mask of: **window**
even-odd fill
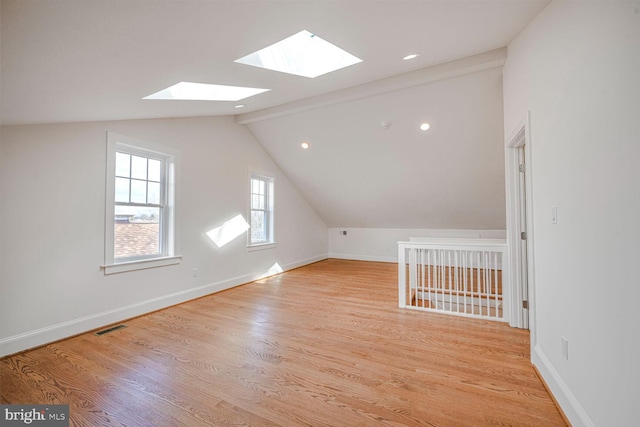
[[[115,134],[109,132],[108,140],[107,184],[105,254],[105,274],[179,263],[180,257],[175,257],[175,178],[177,154],[170,149],[160,147],[141,141]]]
[[[274,182],[273,177],[252,174],[250,180],[250,225],[249,246],[272,247],[275,243],[274,237],[273,204]]]

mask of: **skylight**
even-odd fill
[[[281,72],[313,78],[363,61],[340,48],[305,30],[304,30],[270,46],[236,60],[235,62]]]
[[[181,100],[195,100],[218,101],[237,101],[271,90],[266,89],[208,84],[185,82],[181,82],[148,96],[144,97],[144,99]]]

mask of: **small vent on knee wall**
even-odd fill
[[[120,325],[115,326],[96,332],[95,331],[95,335],[100,336],[128,327],[126,325],[122,324]]]

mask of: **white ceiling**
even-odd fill
[[[547,4],[548,0],[407,1],[321,1],[63,0],[1,0],[1,108],[3,124],[17,124],[237,114],[246,113],[327,93],[505,46]],[[302,30],[311,31],[362,59],[362,63],[313,79],[284,74],[239,64],[234,60]],[[268,88],[273,90],[245,100],[246,108],[236,111],[234,102],[141,100],[146,96],[181,81]],[[422,55],[413,61],[401,61],[402,56],[418,51]]]
[[[282,1],[108,0],[1,0],[1,111],[3,124],[22,124],[219,115],[236,115],[237,123],[244,123],[329,227],[496,229],[505,228],[501,72],[507,45],[550,1],[546,0],[398,1]],[[305,29],[361,58],[363,62],[313,79],[280,73],[232,62],[239,58]],[[142,98],[181,81],[267,88],[271,90],[242,101],[247,107],[235,110],[236,102],[142,100]],[[423,134],[417,128],[421,120],[430,120],[433,129]],[[402,61],[403,55],[420,52],[418,59]],[[308,140],[312,147],[305,152],[300,149],[301,140]],[[386,119],[392,126],[385,131],[379,124]]]

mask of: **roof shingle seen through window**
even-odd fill
[[[116,259],[125,257],[151,255],[159,253],[159,223],[139,223],[119,222],[115,224],[115,247],[114,254]]]

